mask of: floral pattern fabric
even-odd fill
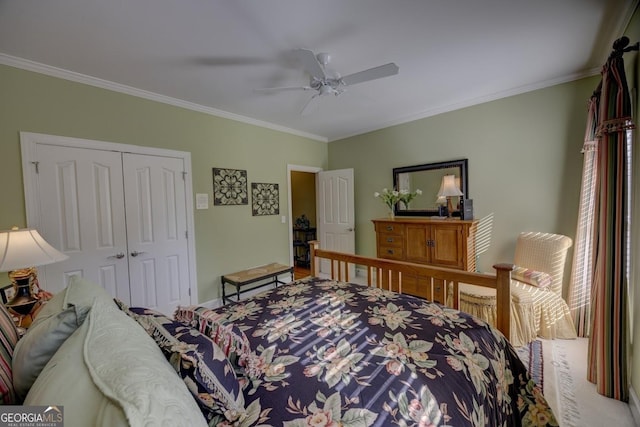
[[[246,416],[234,425],[290,426],[558,426],[557,422],[540,389],[531,378],[515,351],[502,334],[480,319],[426,300],[359,285],[309,277],[260,294],[246,301],[231,304],[214,311],[219,321],[232,323],[245,333],[251,345],[251,355],[246,358],[240,378],[245,398]]]

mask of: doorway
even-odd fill
[[[292,225],[291,231],[292,235],[291,243],[292,257],[295,279],[306,277],[310,275],[310,251],[309,242],[317,238],[317,223],[316,214],[317,210],[316,201],[316,173],[312,172],[296,170],[290,170],[291,206],[290,221]]]

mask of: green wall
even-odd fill
[[[586,102],[598,81],[597,76],[519,95],[431,117],[330,143],[329,148],[329,163],[332,169],[351,167],[355,169],[357,253],[375,256],[375,236],[371,219],[386,216],[385,205],[372,196],[374,192],[393,185],[392,168],[397,167],[468,158],[469,194],[473,200],[475,219],[494,213],[494,223],[491,246],[478,260],[481,271],[489,271],[495,262],[512,262],[517,234],[522,231],[545,231],[574,236],[582,166],[581,150],[586,120]]]
[[[0,65],[0,156],[3,166],[0,170],[1,191],[0,229],[7,229],[14,225],[26,227],[19,135],[20,131],[34,132],[185,151],[191,152],[194,193],[209,193],[212,201],[212,167],[247,169],[249,182],[279,183],[280,192],[280,216],[252,216],[250,205],[211,207],[207,210],[194,210],[198,293],[199,303],[219,298],[219,275],[268,262],[288,263],[290,255],[288,225],[281,223],[281,216],[288,213],[287,197],[288,187],[287,164],[327,168],[327,144],[297,136],[209,115],[94,87]],[[5,273],[1,273],[0,285],[9,284]]]

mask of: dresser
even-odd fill
[[[377,257],[449,268],[470,271],[476,271],[475,237],[478,221],[474,220],[415,218],[398,218],[393,219],[373,219],[376,235],[376,243]],[[442,288],[438,285],[433,289],[429,290],[417,288],[417,284],[410,277],[403,281],[403,292],[421,296],[442,303],[444,293]]]

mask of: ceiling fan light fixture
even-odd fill
[[[328,95],[334,93],[334,89],[329,85],[323,85],[319,88],[319,92],[321,96]]]

